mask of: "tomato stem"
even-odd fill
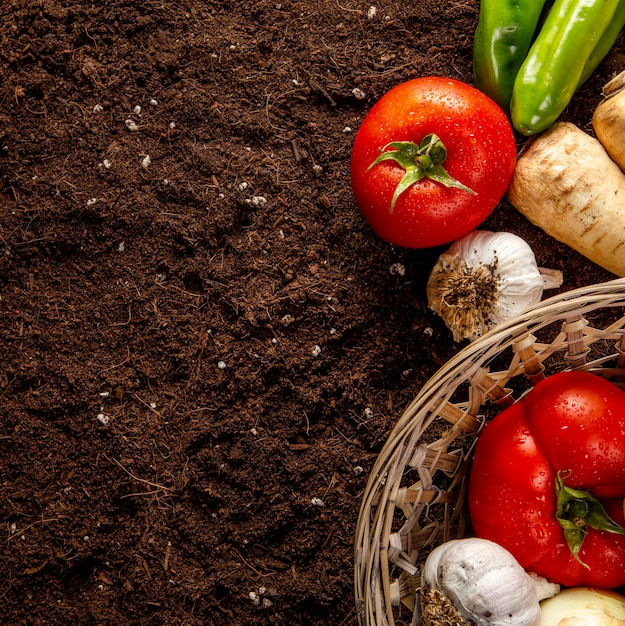
[[[562,476],[562,472],[558,472],[556,478],[556,484],[557,504],[556,517],[562,528],[569,548],[574,556],[584,567],[588,567],[579,557],[579,553],[586,535],[588,528],[619,534],[625,534],[625,529],[615,522],[608,514],[599,500],[589,492],[583,490],[571,488],[565,485]]]
[[[390,213],[393,212],[398,197],[413,184],[426,177],[447,187],[452,187],[460,189],[472,194],[477,195],[474,191],[461,183],[449,175],[442,165],[447,157],[447,150],[438,136],[434,134],[427,134],[418,145],[413,142],[405,141],[391,142],[384,147],[382,152],[367,169],[368,171],[380,162],[388,160],[394,161],[406,171],[396,188],[391,202]]]

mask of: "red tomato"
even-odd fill
[[[382,238],[397,245],[412,248],[426,248],[452,242],[473,230],[489,215],[501,200],[512,176],[516,162],[516,146],[512,128],[504,112],[487,96],[472,86],[456,80],[440,77],[422,77],[402,83],[385,94],[374,106],[364,120],[355,138],[351,161],[351,183],[357,205],[372,229]],[[460,187],[449,187],[430,178],[428,173],[401,192],[392,207],[394,195],[407,170],[395,160],[385,159],[371,166],[383,153],[395,151],[388,145],[394,142],[411,142],[417,146],[430,134],[437,135],[446,150],[446,160],[441,165]]]
[[[557,517],[558,506],[557,485],[559,476],[565,486],[588,494],[601,504],[614,526],[625,526],[623,511],[625,492],[625,392],[608,381],[588,372],[564,372],[549,377],[542,381],[523,399],[502,412],[486,426],[477,443],[470,475],[468,499],[472,525],[476,536],[493,540],[508,549],[524,568],[565,586],[592,586],[614,588],[625,584],[625,535],[595,527],[596,523],[585,514],[573,516],[571,520],[580,528],[586,515],[585,532],[576,558],[569,546],[565,529]],[[580,505],[586,510],[588,499]]]

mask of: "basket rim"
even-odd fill
[[[383,545],[379,533],[390,525],[389,512],[370,520],[370,513],[377,495],[379,504],[381,500],[394,502],[397,496],[398,484],[390,480],[382,486],[382,496],[377,489],[385,477],[405,467],[414,450],[418,436],[419,416],[425,414],[443,397],[450,398],[445,389],[455,380],[469,381],[484,364],[509,347],[524,333],[531,334],[558,321],[563,321],[574,316],[583,316],[601,309],[625,307],[625,277],[581,287],[556,294],[530,307],[514,318],[500,324],[458,351],[429,378],[401,414],[382,447],[370,471],[366,487],[362,496],[356,529],[354,547],[355,554],[354,581],[355,596],[359,625],[375,626],[376,622],[369,622],[365,606],[373,589],[373,575],[389,578],[389,564],[381,558],[371,559],[372,555],[387,554],[388,546]],[[379,599],[374,613],[384,616]],[[384,604],[390,604],[389,591],[384,589]],[[367,545],[363,540],[368,537],[374,539]],[[384,626],[392,622],[384,618]]]

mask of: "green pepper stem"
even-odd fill
[[[390,205],[390,214],[393,212],[398,197],[413,184],[426,177],[447,187],[454,187],[475,195],[475,192],[449,175],[442,166],[447,157],[447,150],[438,136],[434,134],[427,134],[418,145],[413,142],[405,141],[391,142],[384,147],[382,153],[372,162],[367,171],[383,161],[390,160],[394,161],[406,171],[396,188]]]
[[[579,552],[589,528],[606,531],[617,534],[625,534],[625,529],[618,524],[610,517],[601,503],[594,495],[587,491],[571,488],[565,485],[562,476],[562,472],[558,472],[556,478],[556,486],[557,504],[556,517],[564,531],[567,544],[573,555],[584,567],[588,567],[579,557]]]

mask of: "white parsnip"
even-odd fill
[[[599,141],[571,123],[561,122],[555,124],[546,132],[535,139],[520,156],[508,192],[511,203],[533,223],[557,240],[569,246],[598,265],[619,276],[625,276],[625,175],[607,153]]]
[[[622,72],[606,84],[603,89],[604,98],[598,105],[593,115],[592,124],[596,136],[612,159],[625,171],[625,72]]]

